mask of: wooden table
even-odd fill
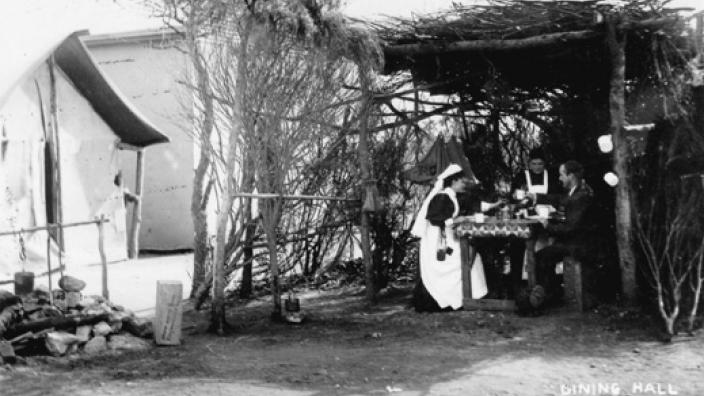
[[[535,244],[536,240],[533,236],[533,229],[540,224],[540,220],[526,219],[518,219],[500,220],[488,217],[484,222],[475,222],[467,218],[462,218],[455,222],[456,237],[460,240],[462,267],[463,293],[463,308],[470,310],[478,309],[493,310],[515,310],[515,304],[514,300],[490,299],[472,299],[470,274],[477,253],[476,249],[470,241],[475,238],[501,238],[516,237],[525,239],[525,250],[526,270],[528,277],[528,283],[531,287],[536,284],[535,265]]]

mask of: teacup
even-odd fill
[[[550,213],[550,209],[549,206],[545,205],[536,205],[535,209],[536,211],[537,216],[543,218],[548,218]]]
[[[481,223],[485,221],[485,217],[484,213],[475,213],[474,216],[474,221],[478,223]]]

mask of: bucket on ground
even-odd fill
[[[182,283],[179,281],[169,281],[161,280],[157,281],[156,302],[156,310],[154,322],[154,334],[155,340],[158,345],[179,345],[181,341],[182,313],[182,304],[183,296]]]
[[[34,272],[23,271],[14,273],[14,294],[19,296],[24,295],[31,293],[34,289]]]

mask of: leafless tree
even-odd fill
[[[217,227],[213,264],[213,330],[223,331],[222,290],[224,286],[226,262],[231,270],[242,254],[251,253],[253,234],[251,207],[247,201],[233,208],[233,193],[238,192],[251,192],[255,187],[259,192],[294,193],[303,186],[308,164],[332,141],[329,127],[341,118],[339,109],[355,102],[341,89],[351,70],[340,57],[330,56],[309,32],[314,32],[315,16],[321,10],[309,2],[278,1],[274,2],[245,1],[225,4],[208,4],[202,7],[202,2],[170,0],[171,15],[177,15],[188,22],[190,37],[189,45],[195,73],[193,88],[197,95],[202,120],[200,129],[201,159],[196,176],[210,175],[220,181]],[[284,202],[277,198],[260,204],[260,214],[270,253],[269,264],[275,303],[278,307],[278,278],[277,231],[280,227]],[[197,196],[197,192],[208,191],[203,181],[194,192],[193,217],[202,215],[205,208],[203,196]],[[206,238],[196,236],[200,243]]]
[[[702,209],[700,193],[682,188],[681,193],[674,199],[664,205],[663,211],[655,210],[644,213],[636,222],[636,235],[641,247],[645,261],[643,268],[648,282],[655,294],[658,311],[664,323],[665,330],[669,337],[677,333],[677,321],[683,309],[685,300],[690,300],[692,305],[689,317],[689,328],[691,332],[697,311],[702,287],[702,261],[704,257],[704,239],[701,232],[700,215]],[[691,296],[686,294],[691,290]]]

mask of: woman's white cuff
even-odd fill
[[[451,226],[454,222],[453,218],[450,218],[446,219],[444,223],[445,223],[445,226]]]
[[[491,209],[492,209],[492,205],[493,204],[482,201],[480,206],[481,212],[485,212]]]

